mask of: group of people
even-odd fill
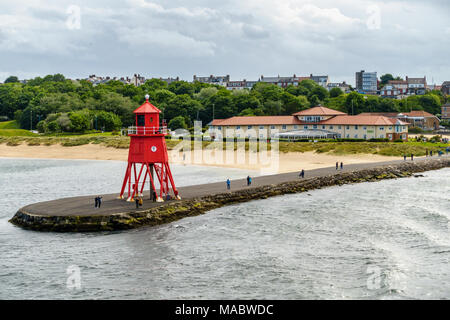
[[[231,181],[229,178],[226,180],[227,190],[229,190],[231,189]],[[252,183],[252,178],[249,176],[248,175],[246,179],[247,181],[247,186],[250,186]]]
[[[415,160],[414,159],[414,154],[410,154],[412,155],[409,157],[411,157],[411,161]],[[407,157],[408,156],[404,155],[404,161],[406,161]],[[428,154],[428,151],[427,152]]]
[[[340,165],[339,164],[339,162],[336,162],[336,170],[340,169],[339,168],[339,165],[340,167],[341,171],[343,168],[343,162],[340,162]]]

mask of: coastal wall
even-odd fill
[[[416,173],[450,167],[450,159],[446,157],[416,162],[406,162],[398,164],[333,174],[327,176],[304,179],[283,183],[251,188],[234,192],[228,192],[168,203],[145,211],[114,214],[103,216],[45,216],[29,214],[21,208],[9,222],[24,228],[38,231],[75,232],[124,230],[146,226],[152,226],[171,222],[189,216],[195,216],[226,205],[260,199],[264,199],[279,195],[296,193],[331,186],[365,182],[373,182],[385,179],[391,179],[409,177]]]

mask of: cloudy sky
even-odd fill
[[[256,80],[259,76],[328,74],[333,82],[345,80],[354,85],[354,72],[362,69],[403,76],[417,77],[426,75],[429,83],[450,80],[450,0],[373,1],[359,0],[188,0],[121,0],[57,0],[0,0],[0,82],[10,75],[17,75],[21,79],[61,72],[69,78],[84,78],[91,74],[117,76],[130,76],[135,73],[150,77],[179,77],[191,81],[193,75],[230,75],[233,80]]]

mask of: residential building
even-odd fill
[[[277,133],[298,132],[304,132],[306,138],[313,135],[318,132],[324,133],[327,136],[333,136],[339,138],[367,139],[376,138],[386,138],[392,141],[397,139],[408,140],[408,123],[401,120],[387,117],[380,115],[361,115],[351,116],[342,112],[320,106],[312,108],[295,113],[290,116],[259,116],[233,117],[226,119],[217,119],[213,120],[209,128],[210,136],[218,138],[230,137],[247,138],[263,138],[274,137]]]
[[[144,77],[139,74],[134,74],[133,78],[131,79],[131,83],[136,86],[139,86],[145,83],[145,77]]]
[[[279,75],[276,77],[264,77],[262,74],[259,80],[261,82],[274,84],[284,88],[290,85],[292,85],[297,86],[301,81],[311,79],[308,77],[299,77],[294,74],[293,76],[289,76],[281,77]]]
[[[378,85],[377,72],[366,72],[363,70],[359,71],[361,72],[356,72],[355,78],[356,86],[356,90],[361,93],[370,94],[377,94]]]
[[[444,81],[441,86],[441,90],[444,95],[449,95],[450,93],[450,81]]]
[[[202,83],[215,84],[223,86],[227,86],[225,85],[230,81],[230,77],[229,75],[223,76],[217,76],[211,75],[208,77],[197,77],[195,74],[193,77],[193,82],[197,81]]]
[[[399,112],[393,113],[385,113],[381,112],[369,113],[362,113],[359,115],[366,116],[383,116],[391,118],[400,120],[408,123],[413,127],[418,127],[424,130],[438,130],[439,126],[439,119],[435,116],[425,111],[418,110],[414,110],[410,112],[397,113]]]
[[[329,91],[334,88],[338,88],[342,90],[345,94],[346,93],[350,92],[350,85],[349,85],[344,81],[341,83],[333,83],[329,82],[326,87],[328,90]]]
[[[401,99],[407,96],[408,92],[408,82],[403,80],[391,80],[381,89],[380,90],[380,95],[383,97],[398,99]]]
[[[248,81],[245,79],[241,81],[230,81],[226,83],[226,88],[229,90],[233,90],[252,89],[252,87],[259,81]]]
[[[413,95],[422,95],[426,93],[427,86],[426,77],[420,78],[411,78],[407,76],[406,77],[406,81],[408,85],[408,94]]]
[[[312,74],[310,74],[310,80],[312,80],[322,87],[327,88],[328,82],[329,84],[329,79],[328,75],[320,76],[315,76]]]
[[[450,119],[450,103],[446,103],[448,104],[444,104],[441,109],[441,119],[444,120],[449,121]]]
[[[166,78],[162,78],[160,77],[159,79],[165,82],[169,85],[173,82],[180,81],[180,78],[178,76],[175,78],[170,77]]]

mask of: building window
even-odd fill
[[[380,126],[379,130],[384,130],[384,127]]]
[[[304,125],[304,129],[308,129],[308,125]]]
[[[349,126],[347,126],[346,129],[349,130]]]
[[[363,130],[367,130],[367,127],[365,126],[363,126]]]
[[[264,129],[264,126],[259,126],[259,129]]]
[[[346,136],[346,138],[349,138],[350,137],[348,133]]]
[[[317,125],[313,125],[313,129],[317,129]]]
[[[389,127],[389,130],[392,130],[392,127]]]
[[[355,125],[355,130],[358,130],[358,125]]]
[[[364,139],[367,139],[367,135],[365,133],[364,135]]]
[[[331,125],[330,124],[329,129],[333,129],[333,126]]]
[[[240,129],[240,126],[236,126],[236,129]]]
[[[249,124],[248,129],[252,129],[252,126],[250,125]]]
[[[341,126],[338,126],[339,131],[341,128]]]
[[[282,125],[282,129],[285,130],[286,129],[286,125]]]
[[[353,137],[357,139],[358,138],[358,134],[354,134],[356,135]]]
[[[219,129],[217,130],[222,130],[222,127],[220,126],[216,127]]]
[[[271,129],[275,129],[275,126],[273,125],[272,124]]]
[[[325,129],[325,125],[322,125],[322,129]]]
[[[298,125],[294,125],[294,129],[298,129]]]

